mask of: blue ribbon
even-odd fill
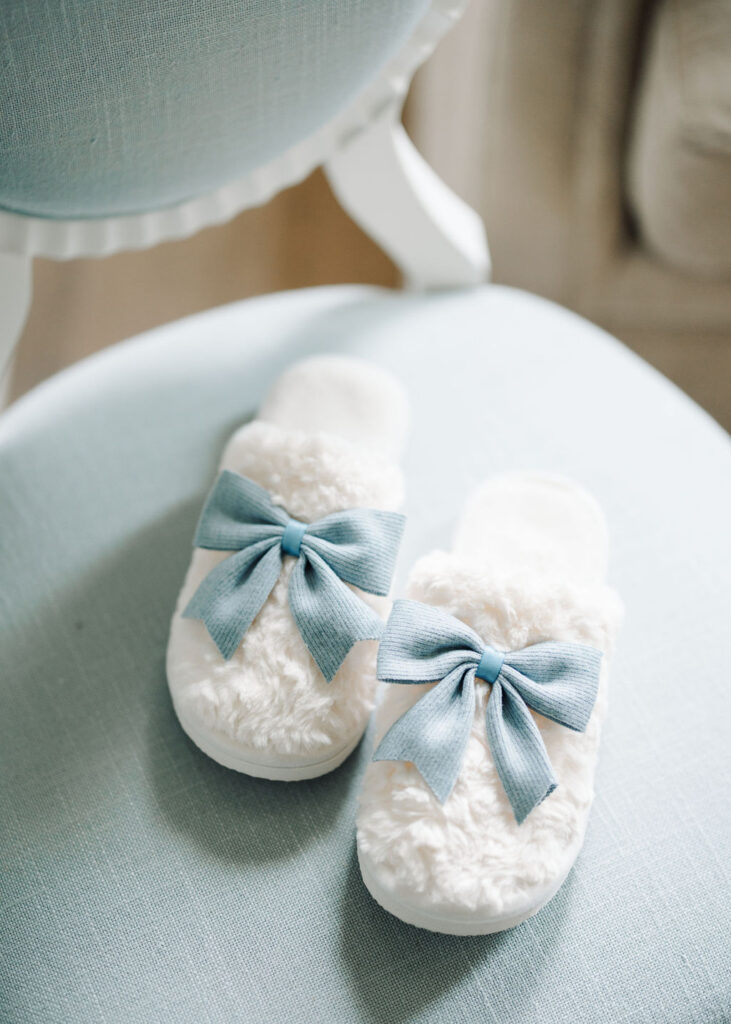
[[[273,504],[269,493],[249,479],[227,470],[221,473],[203,508],[194,542],[197,547],[234,552],[206,576],[183,613],[184,617],[202,620],[224,659],[232,656],[281,575],[283,552],[298,559],[290,578],[288,595],[291,612],[305,643],[326,679],[331,681],[353,645],[359,640],[380,638],[384,622],[346,583],[373,594],[387,596],[406,517],[392,512],[362,508],[340,511],[308,525],[292,518],[281,508]]]
[[[574,643],[544,642],[517,651],[501,653],[488,646],[464,623],[432,606],[404,600],[396,601],[379,646],[378,679],[391,683],[422,683],[440,681],[393,724],[379,745],[373,760],[412,761],[440,802],[446,801],[457,779],[472,726],[475,702],[475,677],[493,684],[486,708],[486,733],[497,771],[518,824],[558,786],[543,740],[529,708],[571,729],[584,732],[596,699],[602,653],[594,648]]]

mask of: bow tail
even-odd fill
[[[486,725],[488,740],[498,774],[518,824],[522,824],[528,814],[556,788],[557,782],[540,732],[524,701],[510,683],[501,677],[493,686],[486,708]]]
[[[374,760],[410,761],[414,764],[438,800],[443,804],[454,787],[469,738],[474,714],[475,697],[474,688],[474,668],[461,665],[448,674],[445,678],[422,697],[394,723],[385,735],[374,754]]]
[[[231,658],[271,592],[281,572],[282,562],[279,538],[275,537],[250,546],[223,560],[202,581],[183,613],[184,618],[201,619],[223,657],[227,660]]]
[[[311,551],[303,552],[291,573],[289,588],[289,602],[291,611],[304,642],[327,681],[331,682],[355,642],[370,639],[380,639],[385,624],[374,610],[352,591],[318,555]]]

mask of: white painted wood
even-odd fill
[[[420,290],[477,285],[489,277],[490,260],[483,222],[476,212],[447,187],[417,151],[397,118],[396,108],[390,108],[381,118],[355,137],[329,160],[325,167],[329,181],[339,201],[356,222],[391,256],[403,273],[406,287]]]
[[[32,262],[29,257],[0,253],[0,410],[6,403],[10,377],[13,352],[22,331],[30,305],[32,289]]]

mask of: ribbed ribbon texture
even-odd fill
[[[494,651],[466,624],[434,607],[412,601],[396,601],[379,647],[378,678],[384,682],[416,684],[439,681],[392,725],[379,745],[373,760],[412,761],[441,803],[447,799],[457,779],[473,722],[477,668],[489,664],[492,687],[486,708],[486,733],[497,771],[518,824],[558,786],[541,734],[529,708],[573,730],[584,732],[596,699],[602,653],[591,646],[561,642],[544,642],[504,654]]]
[[[203,580],[182,615],[202,620],[224,659],[232,657],[281,574],[283,552],[297,552],[297,562],[290,576],[288,595],[291,612],[303,639],[325,678],[330,682],[355,642],[380,637],[384,627],[381,617],[345,584],[351,584],[366,592],[387,596],[406,518],[398,513],[362,508],[339,511],[307,525],[291,519],[285,510],[273,504],[268,492],[249,479],[227,470],[221,473],[203,508],[194,542],[196,547],[235,552],[214,568]]]

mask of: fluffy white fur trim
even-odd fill
[[[502,649],[515,649],[547,639],[583,642],[605,651],[598,701],[586,732],[576,733],[535,714],[559,782],[558,788],[518,827],[495,769],[486,738],[484,716],[490,685],[478,681],[476,711],[471,735],[457,784],[447,801],[440,806],[412,763],[371,762],[365,776],[358,819],[358,850],[384,886],[410,904],[441,913],[473,911],[477,917],[506,916],[530,902],[531,894],[543,891],[563,877],[580,846],[591,800],[601,721],[606,713],[608,660],[622,608],[609,587],[546,582],[532,573],[501,578],[473,567],[462,557],[438,551],[418,561],[411,575],[408,597],[437,605],[471,625],[485,640]],[[388,727],[431,686],[387,685],[377,712],[377,742]]]
[[[293,622],[287,601],[287,583],[294,561],[286,558],[282,576],[233,657],[224,662],[202,622],[182,618],[180,614],[203,578],[227,554],[196,549],[173,618],[168,653],[168,680],[179,713],[202,723],[207,729],[267,758],[318,760],[326,758],[365,728],[375,693],[376,642],[356,643],[332,683],[325,682]],[[374,450],[369,451],[328,433],[309,433],[257,420],[237,431],[226,448],[221,466],[249,477],[271,492],[274,500],[294,516],[309,522],[339,509],[361,506],[395,510],[402,500],[401,472]],[[386,616],[389,601],[361,593],[361,597]]]

